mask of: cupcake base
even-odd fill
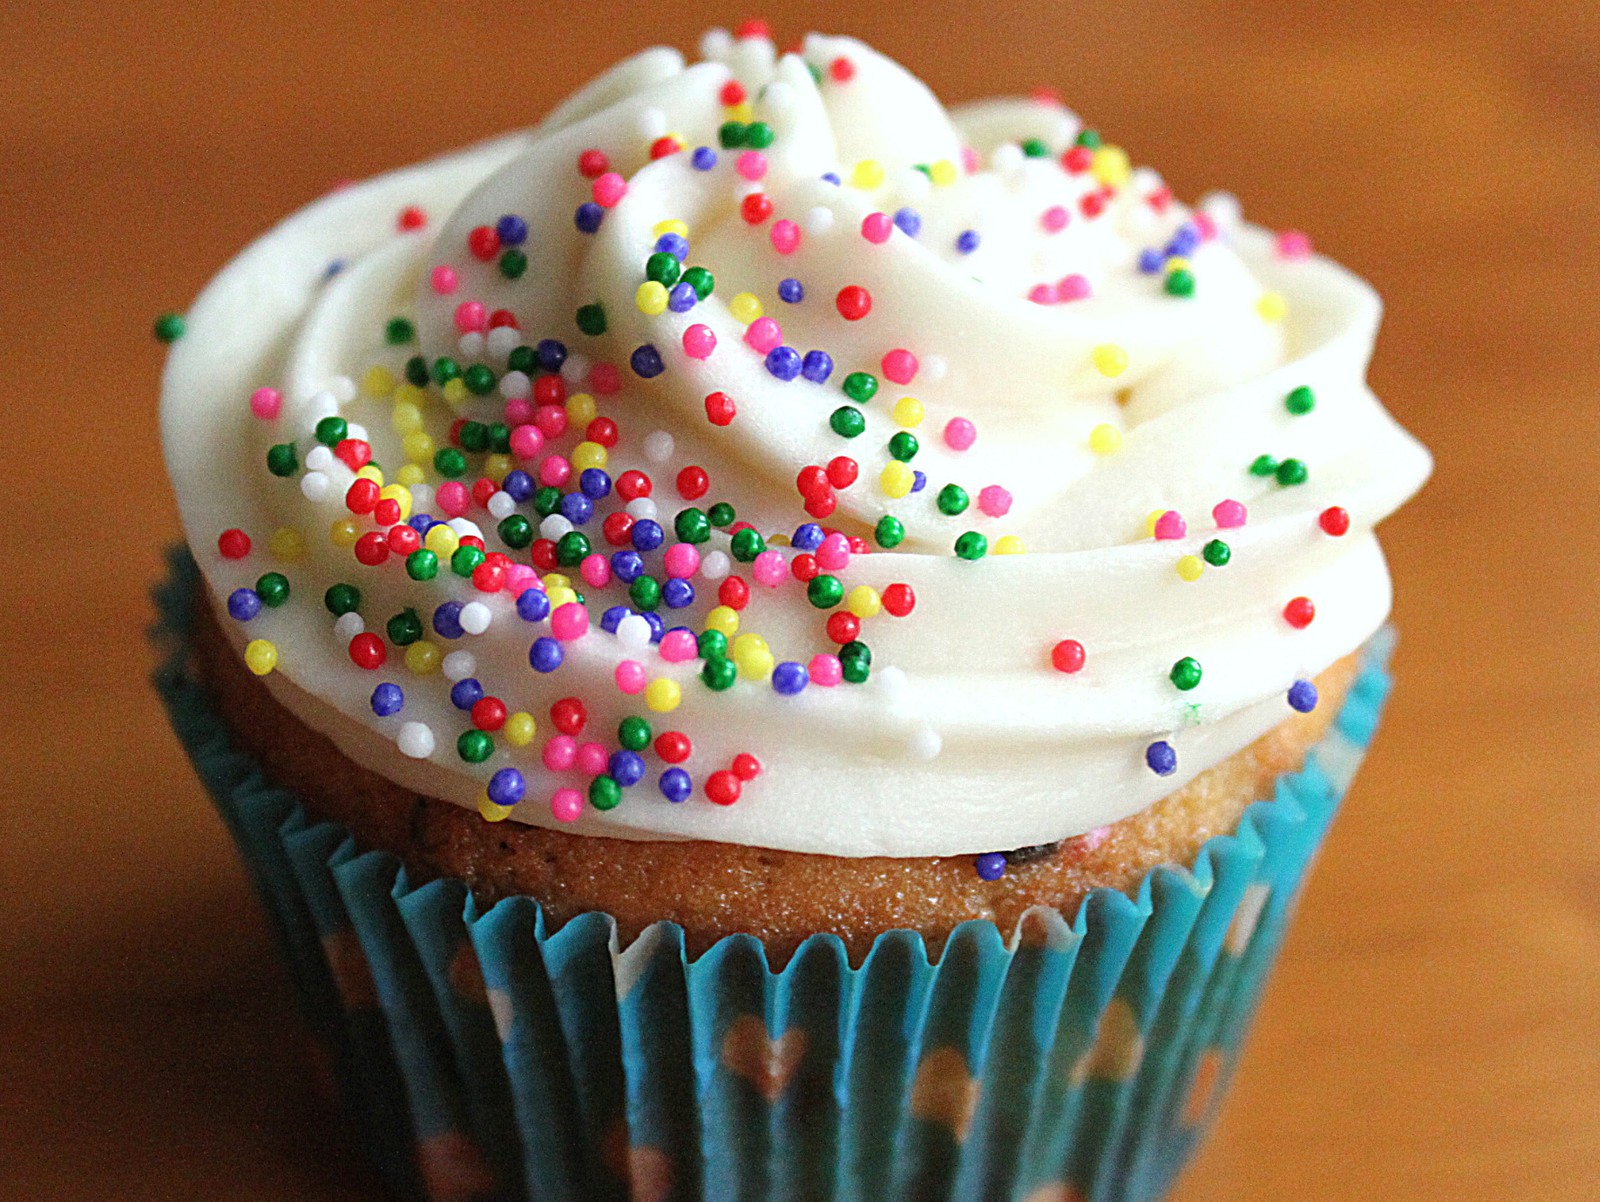
[[[504,1199],[972,1200],[976,1202],[1142,1202],[1162,1195],[1213,1114],[1309,862],[1372,733],[1387,687],[1384,637],[1373,642],[1333,726],[1298,770],[1278,779],[1273,800],[1248,806],[1233,833],[1208,839],[1188,869],[1156,867],[1132,893],[1093,889],[1072,916],[1037,906],[1010,933],[983,919],[956,925],[935,958],[916,931],[879,934],[858,966],[833,934],[805,939],[779,972],[761,939],[733,934],[694,955],[679,925],[657,922],[625,946],[611,915],[578,914],[556,930],[527,896],[482,903],[459,878],[418,883],[392,853],[361,850],[346,826],[311,820],[300,797],[266,782],[259,762],[241,750],[193,670],[194,565],[183,552],[158,599],[166,658],[155,676],[177,731],[235,837],[286,950],[314,1032],[325,1044],[374,1162],[406,1193],[440,1202]]]

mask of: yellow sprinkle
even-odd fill
[[[403,436],[402,447],[407,459],[416,464],[430,464],[436,450],[434,439],[426,431],[418,430]]]
[[[247,666],[256,675],[263,676],[274,670],[278,661],[278,650],[272,642],[264,639],[255,639],[247,644],[244,655]]]
[[[425,548],[434,552],[441,559],[448,558],[459,547],[459,536],[448,524],[441,522],[429,527],[423,539]]]
[[[512,807],[499,805],[490,800],[485,790],[479,796],[477,808],[480,815],[484,820],[491,822],[500,822],[507,818],[512,812]]]
[[[1275,323],[1283,320],[1286,314],[1287,306],[1286,300],[1281,294],[1274,292],[1266,292],[1256,301],[1256,309],[1258,314],[1263,320]]]
[[[732,654],[736,655],[757,650],[768,650],[768,644],[762,635],[754,632],[747,632],[737,636],[732,643]]]
[[[427,475],[418,463],[407,463],[398,469],[395,476],[396,483],[409,487],[423,482]]]
[[[850,613],[859,618],[866,619],[877,615],[881,608],[881,599],[879,593],[870,586],[864,584],[853,587],[846,598],[846,606]]]
[[[515,465],[512,459],[508,454],[500,453],[494,453],[485,457],[481,467],[481,475],[498,480],[508,475]]]
[[[948,186],[956,182],[959,176],[958,168],[951,160],[943,159],[930,164],[929,175],[932,183],[937,186]]]
[[[440,648],[435,644],[426,640],[420,640],[406,647],[405,660],[408,670],[417,675],[427,675],[439,670],[443,658]]]
[[[581,392],[571,395],[566,401],[566,412],[570,423],[586,425],[596,417],[596,403],[594,397],[588,393]]]
[[[792,545],[791,537],[787,534],[779,532],[772,534],[766,538],[766,542],[769,547],[784,546],[788,546]]]
[[[895,460],[885,465],[880,476],[880,485],[884,494],[892,498],[901,498],[909,494],[914,484],[914,471],[905,463]]]
[[[570,588],[556,588],[548,591],[548,598],[552,609],[577,600],[577,593]]]
[[[573,583],[569,575],[557,572],[551,572],[542,577],[542,582],[547,589],[558,588],[570,588]]]
[[[512,746],[522,747],[531,742],[537,730],[537,725],[532,715],[524,711],[518,711],[508,715],[503,729],[506,739]]]
[[[1017,535],[1005,535],[996,540],[991,549],[991,555],[1019,555],[1025,553],[1025,546],[1023,540]]]
[[[1124,440],[1123,432],[1114,425],[1103,423],[1095,426],[1091,431],[1089,437],[1089,446],[1094,453],[1100,455],[1111,455],[1121,450]]]
[[[1145,521],[1145,536],[1153,538],[1156,524],[1160,517],[1167,511],[1159,508],[1149,512]]]
[[[420,407],[412,402],[396,402],[391,412],[392,423],[395,431],[403,435],[422,429],[422,413]]]
[[[306,552],[304,538],[298,529],[291,527],[282,527],[273,531],[269,538],[269,549],[275,558],[284,562],[298,562]]]
[[[604,468],[608,460],[608,453],[606,448],[597,442],[585,441],[578,444],[572,452],[571,461],[573,465],[579,472],[592,468]]]
[[[656,223],[652,228],[653,235],[658,238],[665,234],[672,233],[687,238],[689,234],[689,228],[685,222],[679,219],[666,219]]]
[[[858,161],[852,170],[850,182],[851,186],[858,189],[870,191],[881,187],[885,178],[884,168],[878,161],[869,159]]]
[[[1197,580],[1204,571],[1204,562],[1200,557],[1193,555],[1186,555],[1179,558],[1176,564],[1177,573],[1184,581],[1191,582]]]
[[[1098,183],[1112,187],[1120,187],[1127,182],[1131,174],[1131,164],[1128,156],[1122,148],[1112,145],[1104,145],[1094,151],[1091,166],[1091,172]]]
[[[707,611],[703,626],[707,630],[714,630],[731,639],[738,631],[740,620],[737,611],[727,606],[719,605]]]
[[[676,681],[668,677],[658,677],[648,684],[644,692],[645,703],[650,710],[662,713],[671,712],[677,708],[681,700],[681,688]]]
[[[456,377],[446,382],[441,389],[444,399],[453,406],[465,403],[471,395],[462,377]]]
[[[638,286],[635,297],[636,307],[647,316],[659,315],[666,310],[668,298],[667,288],[658,281],[647,280]]]
[[[426,402],[426,393],[422,388],[407,381],[398,385],[395,390],[393,397],[396,407],[402,404],[412,405],[420,409]]]
[[[921,401],[914,397],[906,396],[897,401],[892,412],[893,419],[900,426],[907,429],[916,427],[921,424],[925,417],[925,409]]]
[[[1188,270],[1191,266],[1190,260],[1186,257],[1174,255],[1167,259],[1164,265],[1164,272],[1169,275],[1178,270]]]
[[[775,658],[770,650],[763,646],[741,651],[735,650],[732,657],[740,676],[751,681],[763,681],[770,677],[776,662]]]
[[[395,390],[397,382],[393,373],[381,365],[374,365],[365,375],[362,382],[362,390],[370,397],[381,399],[389,397]]]
[[[729,301],[729,310],[733,317],[743,324],[748,325],[760,318],[763,314],[763,308],[758,298],[750,292],[740,292]]]
[[[725,106],[725,115],[727,120],[748,124],[754,119],[754,112],[752,104],[747,100],[731,106]]]
[[[382,470],[376,464],[368,463],[359,469],[355,474],[357,478],[368,479],[382,486],[384,482]]]
[[[353,518],[348,518],[335,519],[331,524],[329,534],[330,541],[336,546],[344,548],[352,547],[358,540],[361,534],[360,526]]]
[[[412,509],[413,498],[409,487],[402,484],[397,483],[383,487],[380,491],[380,500],[394,500],[400,508],[400,520],[404,521],[410,517]]]
[[[1120,376],[1128,367],[1128,358],[1125,350],[1117,344],[1107,343],[1095,347],[1092,353],[1093,365],[1100,374],[1109,378]]]

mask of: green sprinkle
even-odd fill
[[[465,474],[468,466],[465,455],[458,448],[446,447],[436,451],[433,462],[436,472],[448,479],[456,479]]]
[[[916,437],[908,431],[900,431],[891,437],[888,444],[888,450],[893,458],[902,462],[909,462],[915,457],[919,450],[919,443]]]
[[[502,422],[489,423],[490,446],[493,451],[503,454],[510,453],[510,430],[506,423]]]
[[[576,567],[590,554],[591,546],[589,539],[579,531],[574,530],[564,534],[556,543],[556,554],[558,565],[565,567]]]
[[[629,596],[635,606],[643,611],[653,611],[658,608],[661,600],[662,585],[650,575],[640,575],[629,586]]]
[[[1278,484],[1286,487],[1303,484],[1308,479],[1308,470],[1306,464],[1298,459],[1290,458],[1284,460],[1277,465],[1275,474]]]
[[[267,466],[272,475],[279,477],[289,477],[298,470],[299,464],[297,452],[293,443],[283,443],[270,447],[267,454]]]
[[[1185,268],[1180,268],[1168,273],[1165,280],[1164,289],[1171,296],[1185,298],[1193,296],[1196,289],[1196,282],[1192,271]]]
[[[955,484],[948,484],[940,490],[936,502],[940,512],[948,516],[956,516],[966,511],[970,504],[970,498],[966,490]]]
[[[432,368],[432,379],[435,384],[442,387],[452,380],[460,377],[461,373],[460,364],[454,359],[446,356],[442,356],[434,360]]]
[[[724,691],[732,687],[737,679],[737,667],[729,659],[721,657],[707,658],[701,672],[701,680],[714,691]]]
[[[714,629],[706,629],[697,637],[697,650],[700,657],[705,659],[726,658],[728,645],[726,637],[722,632]]]
[[[848,374],[844,379],[842,385],[843,391],[850,399],[860,404],[871,400],[878,390],[879,383],[876,377],[866,372],[856,371]]]
[[[327,589],[324,596],[324,604],[328,611],[336,617],[358,610],[361,603],[361,592],[354,586],[343,583],[336,583]]]
[[[429,383],[431,378],[426,361],[422,356],[412,356],[407,361],[404,368],[404,374],[407,382],[417,387],[424,387]]]
[[[695,507],[690,507],[678,512],[674,520],[674,529],[679,541],[694,544],[704,543],[709,539],[713,523],[705,512]]]
[[[607,328],[607,320],[603,306],[597,302],[578,307],[575,317],[577,326],[581,333],[591,336],[598,336],[604,334]]]
[[[1260,477],[1272,476],[1278,471],[1279,461],[1271,455],[1264,454],[1259,456],[1250,464],[1249,469],[1250,474]]]
[[[464,578],[470,578],[476,568],[486,560],[485,552],[469,545],[461,545],[451,554],[451,569],[457,575]]]
[[[842,405],[831,413],[829,420],[830,429],[843,438],[852,439],[864,432],[866,423],[864,415],[852,405]]]
[[[669,289],[679,281],[682,270],[681,265],[677,257],[671,254],[658,251],[650,255],[646,262],[646,276],[648,280],[657,282]]]
[[[412,580],[427,581],[436,578],[438,571],[438,558],[434,551],[423,548],[408,554],[405,563],[406,571]]]
[[[1285,407],[1290,414],[1298,416],[1310,413],[1315,408],[1315,392],[1308,386],[1301,386],[1292,390],[1285,398]]]
[[[546,486],[536,490],[533,500],[535,510],[541,517],[547,517],[559,512],[563,498],[560,490],[552,486]]]
[[[423,635],[423,627],[416,610],[409,607],[401,612],[390,617],[386,624],[386,631],[391,642],[397,646],[407,646],[418,641]]]
[[[478,729],[469,729],[458,736],[457,747],[460,758],[469,763],[483,763],[494,751],[494,741],[488,733]]]
[[[1091,129],[1084,129],[1076,136],[1075,145],[1092,149],[1099,149],[1102,144],[1102,138],[1098,131]]]
[[[733,149],[744,145],[748,127],[743,123],[735,121],[724,122],[719,128],[718,133],[719,144],[725,149]]]
[[[616,807],[621,802],[622,790],[617,781],[609,775],[596,776],[590,784],[588,791],[588,799],[595,808],[602,811],[607,811]]]
[[[492,391],[496,383],[494,372],[488,366],[481,364],[474,364],[466,369],[463,376],[464,381],[469,391],[476,396],[483,396]]]
[[[396,316],[387,322],[385,328],[385,340],[387,344],[397,346],[407,344],[415,340],[415,327],[409,319]]]
[[[287,601],[290,593],[290,585],[288,580],[283,574],[276,572],[269,572],[262,575],[255,584],[255,589],[263,604],[271,608],[279,607]]]
[[[154,321],[152,329],[155,338],[165,344],[172,344],[184,335],[186,327],[185,317],[179,313],[170,312],[159,315]]]
[[[841,665],[843,678],[849,683],[864,683],[868,677],[872,658],[870,648],[863,642],[856,640],[847,643],[840,647],[838,654]]]
[[[956,555],[965,560],[973,561],[983,558],[988,552],[988,543],[986,537],[977,531],[968,531],[957,538],[954,548]]]
[[[535,351],[531,346],[522,345],[513,349],[508,356],[507,365],[508,370],[529,374],[537,369],[537,356]]]
[[[459,429],[458,436],[462,449],[471,453],[484,453],[491,443],[487,426],[478,422],[469,420],[464,422]]]
[[[1175,662],[1168,676],[1174,686],[1182,691],[1192,690],[1200,683],[1202,676],[1202,666],[1196,658],[1186,656]]]
[[[618,730],[618,741],[623,748],[634,751],[640,751],[649,745],[652,738],[652,729],[648,721],[638,716],[628,716],[620,722]]]
[[[733,524],[737,517],[736,511],[730,503],[724,502],[718,502],[711,506],[707,514],[710,524],[717,528],[723,528]]]
[[[897,546],[904,540],[905,534],[904,524],[897,518],[891,515],[885,515],[878,520],[875,529],[875,539],[879,546],[886,549],[890,549]]]
[[[512,280],[520,278],[526,271],[528,264],[528,259],[524,252],[516,248],[509,248],[502,253],[498,262],[498,266],[500,273],[504,278]]]
[[[317,440],[327,446],[331,447],[336,445],[347,437],[348,429],[348,424],[345,419],[337,416],[329,416],[320,420],[315,427],[315,436]]]
[[[837,577],[827,574],[818,574],[807,583],[807,599],[817,609],[828,609],[838,605],[843,598],[844,592],[843,584]]]
[[[749,563],[766,550],[764,539],[755,529],[745,528],[735,533],[731,540],[730,551],[733,558],[740,563]]]
[[[1216,538],[1207,542],[1204,546],[1202,552],[1203,557],[1208,564],[1215,567],[1222,567],[1229,563],[1231,558],[1231,547],[1226,543]]]
[[[1021,143],[1021,148],[1025,156],[1029,158],[1042,158],[1047,156],[1049,152],[1047,147],[1043,140],[1036,138],[1029,138]]]
[[[682,281],[688,283],[695,291],[700,300],[704,300],[712,294],[715,282],[713,274],[703,267],[693,266],[683,272]]]
[[[522,550],[531,546],[535,536],[534,528],[527,518],[520,514],[511,514],[497,525],[497,533],[504,544],[514,550]]]

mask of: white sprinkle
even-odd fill
[[[358,423],[349,423],[347,427],[347,432],[346,437],[353,440],[368,441],[369,437],[366,427]]]
[[[476,659],[470,652],[459,650],[447,654],[442,661],[442,670],[446,678],[454,682],[470,677],[476,672]]]
[[[909,749],[913,755],[924,760],[931,760],[937,757],[942,749],[942,737],[930,726],[923,725],[914,730],[909,738]]]
[[[590,364],[586,357],[580,354],[570,352],[563,363],[560,374],[564,381],[570,384],[579,384],[587,375]]]
[[[700,43],[701,57],[705,59],[720,59],[732,51],[734,40],[730,32],[723,28],[714,28],[707,31],[702,37]]]
[[[499,385],[500,393],[507,399],[522,399],[531,395],[531,381],[527,374],[520,371],[509,371],[502,376]]]
[[[478,601],[471,601],[462,607],[458,615],[458,620],[461,626],[468,634],[481,635],[488,629],[492,621],[492,614],[488,606]]]
[[[826,234],[833,228],[835,220],[833,210],[827,206],[819,205],[808,210],[803,219],[803,225],[806,232],[815,236],[820,236]]]
[[[396,740],[399,750],[410,758],[425,759],[431,755],[435,747],[435,738],[430,727],[416,720],[403,723],[398,732]]]
[[[878,686],[883,693],[886,703],[893,705],[903,701],[908,694],[909,685],[904,669],[891,665],[879,669],[875,676]]]
[[[658,508],[655,501],[650,497],[641,496],[635,498],[627,503],[626,512],[636,520],[654,520],[658,514]]]
[[[458,341],[458,349],[462,358],[469,359],[476,359],[481,358],[485,345],[485,340],[482,333],[475,331],[469,331],[461,335]]]
[[[516,502],[505,490],[498,490],[490,497],[486,507],[491,516],[498,521],[503,520],[515,512]]]
[[[657,430],[647,435],[644,440],[643,447],[646,458],[655,463],[664,463],[672,456],[675,445],[674,437],[665,430]]]
[[[304,430],[309,434],[313,434],[318,423],[324,418],[337,415],[339,410],[339,402],[332,392],[323,389],[313,394],[306,401],[303,408]]]
[[[622,619],[617,628],[617,637],[624,647],[630,651],[640,651],[650,644],[652,631],[649,621],[640,615],[634,614]]]
[[[1009,175],[1020,170],[1025,161],[1026,157],[1020,145],[1008,142],[996,147],[990,154],[990,165],[992,170],[1001,175]]]
[[[457,535],[458,539],[470,536],[479,538],[483,537],[481,529],[473,522],[465,517],[458,517],[449,520],[447,524]]]
[[[339,616],[334,625],[335,635],[343,642],[347,642],[365,631],[364,618],[357,612],[351,611]]]
[[[1200,202],[1200,209],[1215,222],[1219,229],[1226,232],[1236,230],[1242,222],[1242,206],[1237,197],[1231,193],[1219,191],[1208,194]]]
[[[927,382],[936,382],[944,378],[948,370],[948,362],[943,356],[934,354],[927,356],[920,360],[920,374]]]
[[[324,445],[318,444],[306,453],[305,464],[308,471],[325,471],[332,466],[336,461],[331,449]]]
[[[353,379],[344,375],[334,377],[329,383],[329,388],[339,403],[348,403],[354,400],[357,395],[357,386]]]
[[[511,351],[521,344],[521,336],[518,330],[509,326],[499,326],[490,330],[486,337],[487,352],[495,361],[504,363]]]
[[[711,581],[719,581],[725,578],[730,574],[732,567],[732,562],[729,555],[725,552],[720,550],[713,550],[702,556],[700,567],[700,575],[705,579]]]
[[[315,503],[324,501],[333,493],[333,487],[332,482],[326,474],[318,471],[308,471],[301,477],[300,486],[303,495],[306,499]]]
[[[541,536],[552,541],[556,541],[574,529],[572,522],[560,513],[552,513],[542,520],[539,527]]]
[[[434,487],[426,483],[419,483],[410,486],[414,513],[426,513],[433,507],[434,499]]]

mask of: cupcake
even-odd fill
[[[754,28],[706,35],[698,64],[660,47],[628,59],[572,96],[534,128],[334,192],[291,218],[234,259],[190,309],[164,378],[163,437],[188,541],[162,591],[163,694],[274,918],[318,1035],[374,1157],[403,1191],[430,1198],[1146,1199],[1162,1194],[1213,1113],[1302,876],[1370,735],[1384,694],[1390,580],[1372,528],[1422,484],[1430,460],[1363,384],[1380,305],[1369,288],[1289,234],[1251,228],[1225,195],[1187,208],[1160,179],[1054,101],[1001,99],[947,110],[908,72],[853,39],[812,36],[790,54]]]

